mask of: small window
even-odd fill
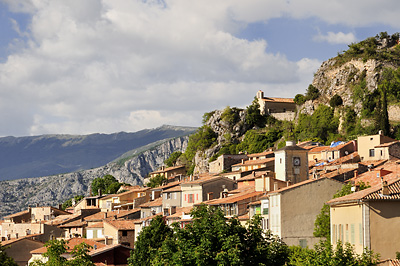
[[[369,151],[369,155],[370,157],[374,157],[375,155],[375,150],[374,149],[370,149]]]
[[[128,235],[128,231],[126,230],[122,230],[122,236],[127,236]]]
[[[189,194],[188,197],[188,203],[194,203],[194,199],[193,194]]]

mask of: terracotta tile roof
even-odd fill
[[[309,179],[292,185],[282,188],[279,189],[274,191],[269,192],[269,194],[275,194],[283,192],[300,187],[304,185],[306,185],[313,182],[318,182],[325,179],[329,179],[329,178],[322,177],[322,178],[313,179]],[[333,182],[337,182],[342,183],[333,179],[330,179],[331,180],[335,181]]]
[[[66,223],[67,223],[72,220],[78,218],[76,217],[82,216],[78,213],[74,213],[76,214],[62,215],[58,215],[60,216],[55,217],[55,219],[48,221],[44,222],[47,224],[56,225],[60,225]]]
[[[346,180],[353,178],[354,174],[353,173],[357,168],[338,168],[340,169],[329,171],[331,172],[323,173],[317,173],[319,176],[319,178],[328,178],[332,179],[336,177],[341,175],[345,175]]]
[[[74,221],[60,225],[57,227],[64,228],[79,227],[83,227],[87,225],[87,222],[85,221],[78,220]]]
[[[120,247],[126,248],[127,249],[132,250],[134,249],[120,244],[111,244],[113,245],[108,245],[104,247],[100,248],[98,248],[95,250],[90,251],[88,254],[89,255],[92,257],[103,253],[114,249]],[[106,265],[111,265],[112,264],[108,264]],[[103,264],[105,265],[107,264]]]
[[[107,223],[114,227],[115,228],[119,230],[134,230],[135,228],[135,223],[133,221],[129,220],[112,220],[108,221],[105,221],[105,223]]]
[[[330,205],[341,203],[362,201],[379,200],[400,200],[400,178],[395,178],[397,179],[388,181],[389,195],[382,195],[382,185],[377,185],[373,187],[369,188],[338,198],[328,201],[328,204],[332,204]]]
[[[309,151],[309,153],[319,153],[328,149],[330,147],[328,146],[318,146],[311,148]],[[304,148],[306,148],[305,146]]]
[[[252,206],[255,205],[260,205],[261,204],[261,200],[258,200],[259,201],[255,201],[248,204]],[[265,197],[263,196],[261,197],[259,198],[261,199],[263,197]]]
[[[265,97],[261,99],[264,101],[269,102],[278,102],[289,103],[293,103],[294,105],[294,99],[292,98],[285,98],[269,97]]]
[[[256,197],[257,201],[264,193],[265,192],[260,192],[257,191],[253,192],[245,192],[229,196],[225,198],[213,199],[214,200],[204,201],[203,203],[208,205],[212,205],[229,204],[238,202],[243,200],[248,199],[255,197]]]
[[[385,143],[375,146],[375,148],[385,147],[389,147],[395,144],[399,144],[400,142],[396,140],[397,141],[393,141],[391,142]]]
[[[135,220],[133,220],[134,225],[135,224],[139,224],[145,221],[153,219],[155,217],[160,215],[163,216],[163,213],[161,212],[159,213],[157,213],[153,215],[143,218]]]
[[[70,253],[76,245],[80,244],[83,242],[89,245],[93,248],[95,244],[96,245],[98,249],[99,248],[105,247],[106,245],[99,242],[84,238],[72,238],[66,241],[67,250],[67,253]],[[46,247],[42,247],[31,251],[30,253],[33,254],[42,254],[46,252],[47,250],[47,248]]]
[[[176,208],[176,212],[173,214],[166,217],[166,219],[181,219],[184,213],[185,214],[189,214],[193,208],[193,206],[189,206],[187,207],[178,207]]]
[[[233,183],[233,180],[229,179],[229,178],[216,175],[206,175],[208,176],[201,177],[197,179],[192,181],[182,182],[181,185],[182,186],[190,185],[195,184],[202,184],[216,180],[221,179],[231,180]]]
[[[162,169],[149,173],[152,174],[163,173],[177,169],[185,167],[186,166],[182,165],[180,166],[176,166],[165,168],[163,171]]]
[[[169,188],[175,186],[179,185],[182,181],[173,181],[175,182],[171,182],[165,185],[150,189],[153,190],[161,190]]]
[[[162,191],[163,193],[168,192],[178,192],[182,191],[181,186],[179,185],[177,186],[175,186]]]
[[[228,194],[236,194],[246,192],[254,192],[255,190],[254,186],[246,186],[232,190],[228,191]]]
[[[242,166],[257,165],[275,161],[275,158],[273,157],[269,158],[268,158],[256,160],[247,160],[242,163],[239,163],[232,166]]]
[[[247,155],[249,158],[256,157],[264,156],[272,154],[274,154],[274,151],[266,151],[259,153],[247,154]]]
[[[152,201],[147,202],[139,206],[142,208],[151,207],[159,206],[162,206],[162,198],[160,197]]]
[[[357,163],[361,160],[360,159],[358,152],[354,152],[352,153],[347,155],[332,161],[327,163],[326,165],[339,165],[349,163]]]
[[[238,181],[236,182],[251,180],[255,179],[262,176],[263,175],[268,173],[272,171],[252,171],[254,172],[250,174],[242,177],[236,180]]]
[[[240,216],[237,217],[239,221],[245,221],[250,220],[249,213],[245,213],[247,214],[244,214]]]
[[[103,222],[97,222],[99,223],[95,223],[91,225],[86,227],[87,228],[103,228]]]
[[[31,234],[33,235],[29,235],[17,238],[11,239],[10,240],[0,241],[2,247],[3,246],[4,246],[12,244],[25,239],[32,241],[39,242],[37,243],[42,243],[42,242],[32,239],[34,237],[43,235],[45,234]]]
[[[24,210],[26,211],[22,211],[6,216],[2,218],[7,219],[8,219],[24,215],[28,214],[31,212],[28,210]]]

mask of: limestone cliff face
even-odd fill
[[[219,152],[224,143],[228,142],[235,143],[239,143],[243,138],[246,131],[250,129],[248,125],[245,122],[246,115],[247,111],[240,109],[232,109],[232,111],[236,113],[237,117],[236,121],[234,123],[230,123],[223,119],[223,110],[215,110],[205,124],[205,125],[210,127],[217,135],[216,144],[210,148],[204,151],[198,151],[196,154],[194,159],[195,165],[194,173],[204,173],[208,172],[209,168],[209,161],[211,157]]]
[[[188,137],[184,136],[166,141],[144,151],[138,152],[132,158],[112,162],[100,167],[82,171],[65,174],[35,178],[27,178],[8,181],[0,181],[0,218],[5,216],[25,209],[30,205],[50,205],[55,206],[76,195],[90,195],[90,185],[93,179],[108,174],[112,175],[121,182],[125,182],[134,185],[140,185],[149,172],[156,170],[173,151],[183,151],[187,148]]]
[[[382,69],[389,67],[395,68],[395,66],[388,63],[380,62],[374,59],[371,59],[364,62],[363,60],[352,60],[341,65],[337,64],[336,59],[334,58],[323,62],[321,66],[314,75],[312,85],[319,89],[321,95],[314,101],[310,100],[301,105],[299,109],[300,113],[312,114],[319,104],[329,105],[329,100],[336,94],[342,97],[344,106],[353,106],[356,113],[359,114],[362,108],[362,104],[361,101],[355,102],[352,89],[351,90],[352,85],[359,83],[363,78],[366,83],[366,88],[370,93],[378,88],[379,79]],[[389,106],[388,110],[390,120],[395,121],[400,121],[400,108],[393,106]]]

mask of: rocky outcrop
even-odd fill
[[[55,206],[76,195],[90,195],[90,183],[95,178],[110,174],[120,181],[134,185],[140,185],[149,172],[156,170],[174,151],[183,151],[187,148],[188,137],[186,136],[169,140],[147,150],[139,152],[133,151],[134,155],[130,158],[122,158],[98,168],[70,173],[44,177],[20,179],[0,182],[0,218],[5,216],[25,209],[30,205],[50,205]]]

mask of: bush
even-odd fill
[[[308,87],[306,95],[306,100],[314,100],[319,97],[320,93],[318,89],[314,86],[311,83]]]
[[[306,97],[302,94],[297,94],[294,99],[294,102],[298,105],[300,105],[306,102]]]

